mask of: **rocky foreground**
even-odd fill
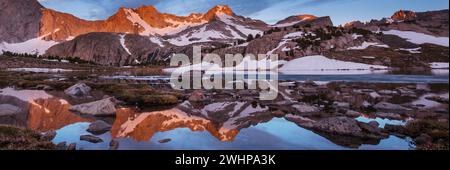
[[[448,84],[402,84],[337,82],[321,83],[310,81],[288,81],[279,83],[279,94],[277,100],[267,101],[259,100],[259,90],[191,90],[179,91],[173,90],[165,79],[139,80],[106,79],[102,76],[124,75],[152,75],[141,68],[131,68],[123,70],[85,65],[72,65],[66,68],[63,63],[50,61],[30,62],[38,59],[21,60],[26,64],[38,67],[55,65],[55,68],[77,69],[78,71],[42,73],[0,70],[0,124],[22,127],[30,130],[12,130],[23,131],[23,137],[11,136],[11,127],[1,131],[3,137],[0,146],[5,149],[77,149],[76,144],[59,143],[56,147],[46,143],[54,137],[55,130],[77,122],[91,122],[88,131],[90,135],[80,136],[80,140],[96,143],[109,142],[112,149],[117,149],[119,144],[116,140],[104,141],[97,136],[109,132],[116,138],[130,137],[138,141],[148,141],[156,132],[185,127],[195,131],[207,131],[220,141],[231,142],[241,130],[257,124],[267,122],[276,117],[283,118],[301,127],[312,131],[339,145],[356,149],[363,144],[376,144],[392,135],[402,138],[412,138],[412,144],[417,149],[448,149],[448,90]],[[381,125],[376,118],[406,122],[400,125],[387,124]],[[2,57],[3,64],[18,58]],[[12,145],[19,139],[23,142],[23,146]],[[365,123],[356,118],[369,118]],[[160,142],[170,142],[169,138]],[[133,119],[143,120],[137,123]],[[144,128],[151,125],[152,129]],[[32,92],[33,96],[27,96]]]

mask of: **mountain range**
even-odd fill
[[[299,57],[313,55],[324,55],[342,60],[357,61],[370,64],[380,64],[390,66],[402,65],[406,62],[412,67],[423,67],[427,62],[442,61],[448,62],[448,29],[448,10],[424,12],[417,12],[400,10],[388,18],[366,22],[355,21],[341,26],[334,26],[330,17],[326,16],[322,17],[305,14],[291,16],[272,25],[256,20],[237,15],[226,5],[215,6],[206,13],[196,13],[185,16],[178,16],[170,14],[162,13],[152,6],[142,6],[138,8],[120,8],[115,14],[104,20],[93,21],[80,19],[73,15],[45,8],[35,0],[0,0],[0,51],[41,55],[45,57],[75,58],[103,65],[120,66],[138,64],[147,64],[166,63],[174,53],[182,53],[192,55],[192,45],[202,45],[205,51],[218,53],[220,55],[228,53],[278,54],[281,60],[291,60]],[[363,56],[372,56],[377,59],[365,60]],[[404,61],[403,56],[412,56],[408,61]],[[436,49],[431,53],[427,53],[431,48]]]

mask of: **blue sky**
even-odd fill
[[[448,9],[449,5],[449,0],[39,0],[45,7],[73,14],[81,18],[91,20],[104,19],[116,12],[119,7],[130,7],[134,8],[143,5],[152,5],[162,12],[180,15],[187,15],[193,12],[205,12],[214,6],[220,4],[225,4],[231,7],[237,14],[253,18],[262,20],[268,23],[273,23],[289,16],[301,14],[311,14],[319,16],[331,16],[335,25],[343,24],[347,22],[356,20],[367,21],[371,19],[378,19],[390,16],[396,11],[400,9],[404,9],[416,11],[426,11],[433,10]]]

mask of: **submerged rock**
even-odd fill
[[[160,140],[157,142],[162,143],[167,143],[171,141],[171,139],[162,139],[164,140]]]
[[[113,139],[112,139],[109,144],[110,147],[109,150],[117,150],[119,147],[119,142]]]
[[[111,129],[111,125],[110,125],[107,123],[101,120],[98,120],[90,124],[87,130],[89,132],[95,135],[99,135],[103,134],[107,132]]]
[[[84,83],[78,83],[70,87],[64,91],[67,95],[69,95],[73,97],[85,97],[89,95],[91,90],[91,88]]]
[[[104,141],[100,138],[92,135],[82,135],[81,137],[80,135],[80,140],[87,141],[93,143],[100,143]]]
[[[92,115],[97,116],[110,116],[115,115],[116,110],[115,105],[115,99],[113,98],[107,98],[105,99],[89,103],[82,104],[73,106],[69,109],[72,111],[75,111],[80,113]]]

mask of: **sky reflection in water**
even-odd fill
[[[187,128],[180,128],[165,132],[157,132],[150,141],[138,142],[130,138],[115,139],[120,142],[119,149],[134,150],[189,150],[193,149],[198,150],[216,150],[229,149],[252,150],[264,149],[267,150],[276,150],[274,149],[284,150],[345,150],[350,148],[337,145],[325,138],[313,132],[300,127],[293,123],[288,121],[283,118],[275,118],[266,123],[261,123],[257,125],[241,130],[234,142],[221,142],[206,131],[194,132]],[[99,136],[104,142],[96,144],[78,140],[80,135],[90,134],[86,130],[90,123],[76,123],[57,130],[57,135],[53,141],[55,143],[66,141],[68,144],[73,143],[77,143],[77,148],[88,149],[86,150],[97,149],[108,149],[111,136],[109,132]],[[377,150],[381,149],[386,150],[404,150],[411,149],[410,143],[410,139],[402,139],[391,135],[389,138],[383,140],[377,145],[363,145],[358,148],[363,149]],[[158,140],[171,139],[169,143],[159,143]]]

